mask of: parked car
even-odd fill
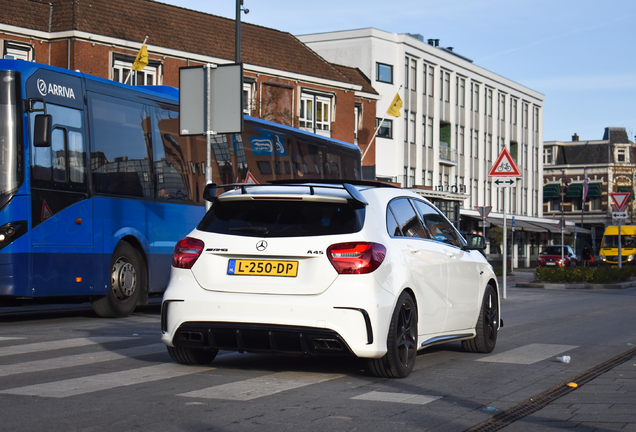
[[[571,267],[575,266],[580,262],[571,246],[567,245],[552,245],[546,247],[540,254],[537,260],[537,265],[540,267]]]
[[[494,349],[500,324],[499,291],[493,269],[479,250],[485,246],[484,237],[474,236],[464,239],[444,215],[427,200],[419,195],[378,182],[353,181],[349,182],[312,181],[263,185],[240,185],[214,199],[213,185],[206,188],[205,195],[213,204],[196,229],[175,246],[170,283],[163,297],[161,324],[162,338],[173,360],[183,364],[206,364],[212,361],[220,350],[310,355],[353,355],[366,359],[371,374],[383,377],[406,377],[412,371],[418,350],[442,342],[461,341],[465,351],[487,353]]]

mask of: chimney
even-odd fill
[[[434,46],[437,47],[439,47],[439,42],[440,40],[438,39],[436,39],[434,40],[435,44]]]
[[[572,137],[572,142],[577,142],[579,141],[579,137],[575,132],[574,135]]]
[[[434,39],[428,39],[427,41],[429,45],[434,46]]]

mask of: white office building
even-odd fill
[[[459,201],[462,215],[472,216],[476,206],[492,206],[493,214],[504,212],[504,189],[509,194],[506,200],[506,214],[540,218],[542,214],[542,167],[539,155],[543,155],[543,95],[535,91],[476,65],[469,59],[456,53],[452,47],[444,48],[434,39],[425,40],[421,35],[397,34],[371,28],[296,36],[304,43],[330,62],[358,68],[369,77],[382,98],[377,104],[377,125],[381,122],[398,91],[403,102],[400,118],[387,115],[370,150],[375,152],[375,165],[365,167],[366,177],[400,184],[404,187],[428,187],[424,195]],[[487,174],[505,145],[523,174],[514,188],[496,188]]]

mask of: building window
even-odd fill
[[[380,63],[376,63],[376,81],[392,84],[393,82],[393,66],[388,64]]]
[[[244,82],[243,85],[243,110],[244,114],[250,115],[251,113],[251,107],[253,106],[252,99],[252,83],[248,82]]]
[[[377,134],[378,137],[391,139],[393,138],[392,133],[392,120],[388,119],[383,120],[377,117],[376,122],[376,128],[380,125],[380,121],[382,124],[379,128]]]
[[[597,196],[599,197],[593,197],[588,199],[589,205],[589,210],[592,211],[597,210],[595,211],[602,210],[602,200],[601,196]]]
[[[354,139],[356,144],[358,143],[359,133],[360,128],[361,130],[362,122],[362,104],[358,103],[356,103],[354,107]]]
[[[543,156],[543,161],[544,165],[550,165],[554,163],[554,160],[553,147],[544,147]]]
[[[301,101],[299,119],[300,127],[310,130],[314,132],[321,131],[330,131],[330,122],[331,124],[330,112],[331,99],[328,97],[304,93],[301,96]]]
[[[626,154],[625,149],[617,149],[617,153],[616,151],[617,157],[617,162],[626,162]]]
[[[34,61],[33,47],[29,45],[5,41],[3,53],[3,59],[12,59],[30,61]]]
[[[115,55],[112,70],[112,80],[118,82],[133,85],[158,85],[158,71],[160,66],[160,62],[155,62],[149,61],[148,65],[141,71],[133,71],[132,67],[135,57]]]
[[[440,96],[440,100],[444,102],[450,102],[450,72],[442,70],[440,76],[440,85],[441,89]]]

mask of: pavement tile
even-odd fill
[[[531,415],[504,428],[500,429],[500,431],[507,432],[537,432],[550,431],[571,430],[575,430],[579,425],[578,423],[566,421],[551,421],[538,418],[533,418]],[[594,431],[590,427],[589,432]]]
[[[626,423],[612,423],[594,422],[589,423],[585,423],[574,429],[578,432],[580,427],[586,427],[593,428],[594,432],[613,431],[620,431],[624,430]]]

